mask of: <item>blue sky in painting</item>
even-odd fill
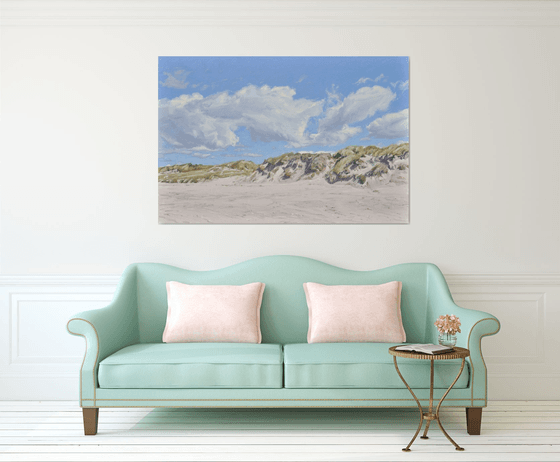
[[[159,57],[158,89],[159,107],[159,166],[181,163],[217,164],[245,158],[259,164],[267,158],[290,152],[334,152],[349,145],[373,145],[382,146],[408,140],[409,100],[409,61],[407,57]]]

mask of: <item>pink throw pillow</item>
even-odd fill
[[[167,282],[168,308],[167,320],[163,336],[163,343],[213,342],[260,343],[262,339],[260,327],[260,310],[265,283],[254,283],[238,286],[212,286],[190,285],[177,282]]]
[[[314,283],[303,283],[309,311],[309,318],[308,343],[355,342],[400,343],[406,341],[406,334],[402,323],[400,306],[402,283],[397,281],[377,285],[359,285],[355,286],[347,285],[331,286]]]

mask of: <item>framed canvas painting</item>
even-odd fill
[[[158,78],[159,149],[158,158],[159,223],[334,224],[409,223],[409,57],[159,57]]]

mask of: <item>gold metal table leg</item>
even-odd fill
[[[401,374],[397,364],[397,357],[393,356],[394,360],[394,364],[397,372],[399,376],[415,400],[418,406],[420,413],[420,420],[419,425],[412,439],[406,448],[401,449],[405,452],[410,451],[410,447],[413,443],[420,431],[424,420],[423,409],[418,399]]]
[[[431,362],[430,377],[430,392],[429,405],[428,416],[433,417],[433,399],[434,377],[434,361],[432,358]],[[428,439],[427,432],[428,434],[429,427],[432,420],[427,418],[427,422],[425,427],[424,434],[420,437],[423,439]],[[425,418],[425,416],[422,417]]]
[[[400,372],[397,363],[397,357],[393,355],[395,368],[399,376],[417,403],[420,413],[420,422],[416,432],[407,447],[402,449],[403,451],[408,452],[411,446],[420,432],[424,420],[427,421],[424,433],[421,438],[428,439],[427,433],[432,420],[436,420],[442,432],[458,451],[463,451],[464,449],[458,445],[449,435],[442,426],[439,415],[440,408],[444,400],[458,380],[463,371],[465,363],[465,358],[462,358],[462,362],[460,370],[456,378],[439,401],[435,414],[433,412],[433,399],[434,377],[434,359],[431,360],[430,379],[430,392],[429,409],[427,413],[424,413],[422,406],[420,402]]]
[[[461,451],[465,448],[460,447],[449,435],[442,426],[439,415],[440,408],[444,400],[452,388],[458,380],[463,371],[465,363],[465,358],[462,358],[462,362],[460,370],[456,378],[445,393],[440,400],[436,410],[435,416],[439,426],[441,430],[450,442],[455,446],[456,450]]]

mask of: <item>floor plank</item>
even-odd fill
[[[350,444],[344,441],[344,444],[332,442],[328,444],[267,444],[263,443],[257,444],[223,444],[219,445],[197,444],[180,444],[160,446],[148,444],[124,445],[112,445],[108,444],[94,449],[96,453],[186,453],[190,452],[211,453],[236,452],[242,446],[245,453],[263,453],[267,452],[282,453],[320,453],[328,446],[329,452],[342,454],[351,453],[395,453],[402,449],[403,444]],[[57,445],[12,445],[0,448],[0,453],[61,453],[61,448]],[[461,443],[471,453],[519,453],[521,449],[515,446],[501,447]],[[422,452],[454,452],[453,447],[445,440],[441,440],[436,443],[430,442],[430,447],[422,446]],[[560,445],[542,445],[534,444],[526,447],[531,453],[551,453],[560,454]],[[72,445],[64,448],[64,453],[84,454],[92,452],[92,447],[77,445]],[[405,441],[404,446],[409,442]]]
[[[219,461],[260,462],[264,461],[275,462],[301,462],[312,461],[321,462],[341,460],[330,452],[315,453],[311,455],[288,453],[275,454],[271,453],[256,453],[237,452],[233,453],[191,453],[145,454],[128,453],[108,454],[79,454],[80,462],[92,462],[101,460],[109,462],[134,461],[164,462],[177,461]],[[509,454],[475,454],[463,452],[452,453],[448,452],[413,452],[406,455],[406,460],[433,462],[466,461],[479,462],[501,461],[514,462],[558,462],[558,454],[527,453]],[[344,455],[343,460],[352,462],[381,461],[403,461],[403,453],[398,450],[394,453],[348,453]],[[40,460],[57,462],[70,461],[75,462],[76,454],[56,453],[54,454],[43,454]],[[36,454],[14,454],[13,459],[6,459],[14,462],[19,461],[30,461],[34,462],[38,460]]]
[[[560,461],[560,402],[548,401],[491,402],[483,412],[482,435],[474,436],[467,435],[464,409],[447,408],[442,411],[442,422],[453,438],[466,450],[462,452],[455,451],[436,425],[430,428],[429,440],[417,439],[410,453],[402,454],[402,448],[408,444],[418,424],[418,411],[414,409],[183,409],[112,408],[101,410],[98,436],[83,436],[81,408],[74,402],[36,402],[0,401],[0,461],[166,461],[403,461]]]

